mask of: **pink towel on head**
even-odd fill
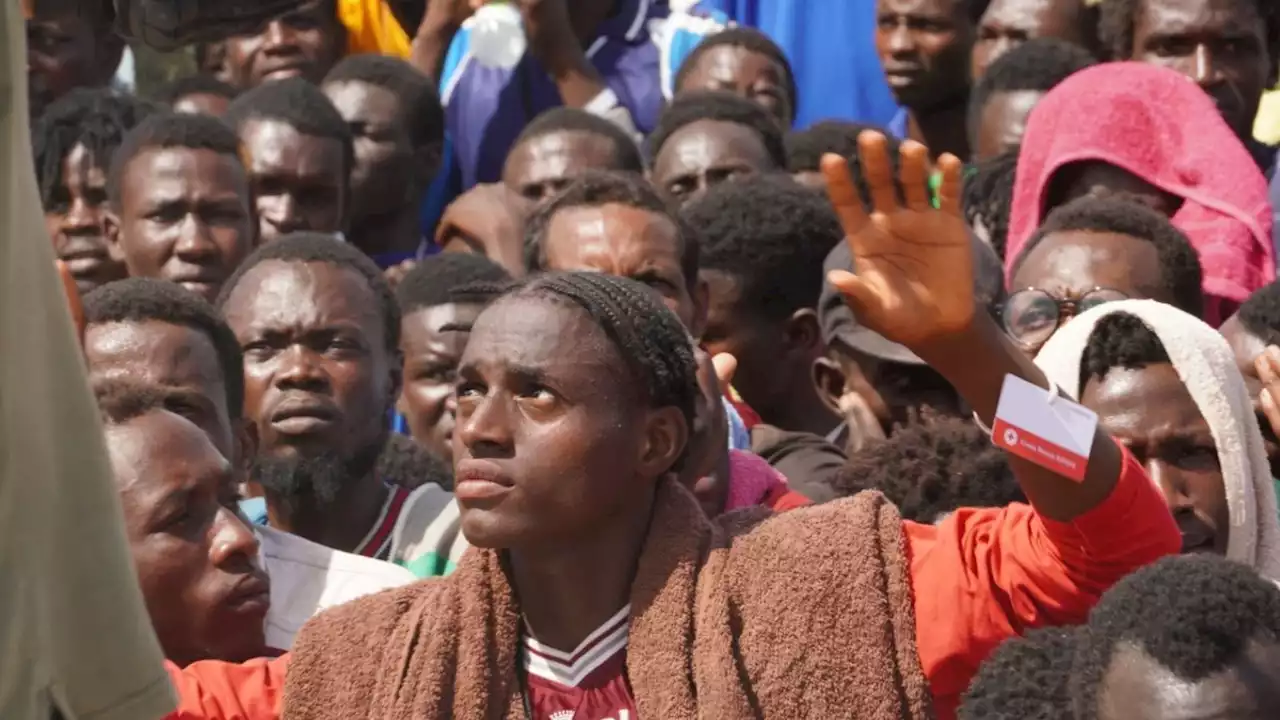
[[[1031,113],[1018,160],[1005,259],[1006,282],[1011,282],[1012,263],[1046,214],[1043,204],[1053,173],[1073,161],[1101,161],[1121,168],[1184,200],[1171,222],[1190,238],[1202,264],[1206,321],[1216,327],[1252,292],[1276,278],[1268,184],[1251,155],[1221,117],[1213,100],[1191,81],[1175,71],[1142,63],[1106,63],[1077,72],[1049,92]]]
[[[787,485],[786,478],[759,456],[747,451],[730,450],[729,471],[730,475],[729,492],[725,507],[725,512],[761,505],[777,487]]]

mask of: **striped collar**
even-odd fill
[[[524,661],[526,671],[530,674],[567,687],[576,687],[602,665],[627,647],[630,610],[629,605],[622,609],[589,635],[571,652],[560,651],[543,644],[532,637],[526,624],[523,641],[525,646]]]
[[[356,554],[390,562],[394,535],[394,529],[411,491],[399,486],[390,486],[388,495],[375,522],[368,533],[352,552]]]

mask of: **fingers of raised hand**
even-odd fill
[[[834,288],[842,294],[857,317],[862,318],[878,309],[882,302],[881,295],[863,279],[850,272],[841,270],[833,270],[828,273],[827,278]]]
[[[1276,384],[1280,379],[1280,347],[1274,346],[1268,346],[1265,351],[1255,359],[1254,364],[1256,370],[1263,385],[1268,387]]]
[[[900,151],[899,176],[906,207],[915,212],[925,212],[931,208],[927,179],[929,162],[928,149],[921,143],[910,140],[902,142]]]
[[[892,160],[889,154],[887,138],[882,133],[868,130],[860,133],[857,140],[859,155],[863,176],[868,184],[873,210],[878,213],[889,215],[898,209],[898,204]]]
[[[957,156],[945,152],[938,160],[937,165],[941,180],[938,190],[939,202],[939,209],[948,214],[958,217],[962,215],[961,197],[963,181],[963,163]]]
[[[712,358],[712,363],[714,367],[714,371],[722,394],[726,396],[730,395],[730,386],[737,369],[737,361],[735,357],[728,353],[719,353]]]
[[[847,159],[837,154],[827,153],[821,159],[820,166],[826,182],[827,193],[845,234],[847,240],[861,231],[869,221],[861,198],[855,185],[849,168]]]

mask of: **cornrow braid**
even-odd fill
[[[614,343],[635,381],[652,407],[674,406],[681,411],[689,428],[693,426],[695,399],[699,391],[691,338],[677,317],[659,301],[651,290],[632,280],[598,273],[576,272],[570,273],[552,272],[535,276],[509,290],[502,298],[535,297],[562,302],[584,310]],[[677,469],[684,460],[683,455],[673,469]]]

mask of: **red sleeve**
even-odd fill
[[[277,720],[282,716],[285,676],[290,656],[286,654],[278,658],[252,660],[241,664],[213,661],[198,662],[181,669],[166,661],[166,667],[179,700],[178,709],[165,720]]]
[[[961,509],[935,526],[904,522],[914,592],[919,654],[932,688],[940,719],[954,717],[954,709],[981,661],[1004,640],[1034,627],[1082,623],[1102,593],[1133,570],[1180,550],[1180,534],[1159,491],[1127,450],[1123,450],[1121,473],[1113,492],[1101,504],[1067,524],[1040,517],[1031,506],[1020,504],[998,509]]]
[[[783,512],[813,504],[807,497],[789,489],[786,485],[779,485],[769,492],[761,504],[776,512]]]

